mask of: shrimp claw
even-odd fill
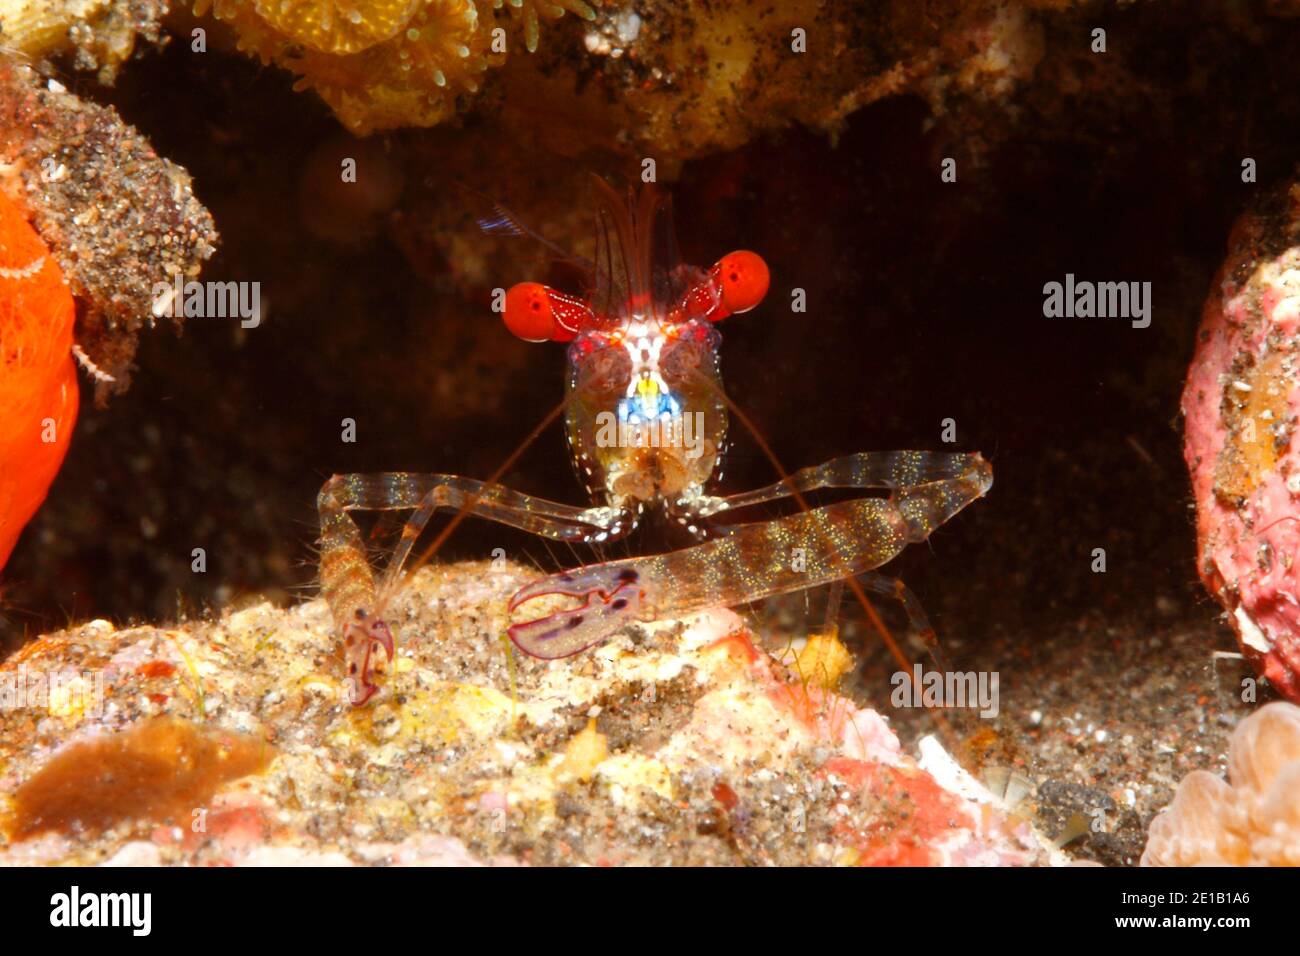
[[[344,630],[344,640],[348,661],[350,699],[353,705],[359,706],[367,702],[379,689],[371,679],[371,658],[376,643],[383,648],[390,663],[394,655],[394,643],[390,628],[384,620],[369,614],[364,609],[356,609],[354,620],[348,623]]]
[[[543,596],[556,594],[583,599],[581,604],[533,620],[509,626],[508,633],[511,640],[524,654],[543,659],[556,659],[573,655],[602,642],[626,624],[639,619],[646,598],[639,572],[624,562],[610,562],[546,577],[522,587],[512,598],[508,608],[512,612],[527,602]]]

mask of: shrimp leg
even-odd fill
[[[889,452],[866,452],[843,456],[816,466],[801,469],[785,479],[757,489],[725,497],[705,498],[700,510],[709,515],[767,503],[799,493],[829,488],[906,489],[935,482],[961,478],[975,471],[986,470],[990,467],[978,453],[946,453],[922,451],[893,451]]]
[[[412,545],[431,516],[438,510],[461,510],[555,540],[578,542],[604,541],[626,534],[634,523],[634,517],[611,507],[579,508],[518,493],[507,488],[451,475],[400,473],[334,476],[322,487],[318,499],[321,539],[320,573],[323,593],[344,639],[353,704],[363,704],[377,689],[370,680],[371,656],[376,643],[383,647],[390,661],[394,652],[391,631],[378,611],[400,581],[401,570]],[[377,588],[359,527],[348,513],[355,510],[385,511],[414,509],[385,573],[382,587]]]
[[[947,673],[952,669],[938,642],[937,635],[921,603],[902,580],[872,571],[857,575],[858,582],[867,590],[885,597],[890,597],[899,602],[907,616],[911,626],[924,644],[939,670]]]
[[[544,658],[566,657],[602,641],[628,622],[668,618],[718,605],[731,606],[856,576],[886,564],[909,544],[924,541],[940,525],[988,491],[992,483],[992,469],[979,454],[938,456],[915,452],[881,456],[851,456],[799,474],[809,487],[854,476],[876,482],[895,481],[902,475],[918,475],[923,483],[897,486],[887,498],[867,498],[836,503],[775,520],[730,526],[727,535],[662,555],[598,563],[543,578],[520,589],[510,601],[511,612],[541,595],[558,594],[582,600],[580,605],[510,627],[510,637],[525,653]],[[754,494],[778,497],[789,481]],[[840,473],[839,461],[863,463]],[[745,504],[771,499],[742,495]],[[892,462],[913,462],[902,472]],[[879,467],[866,468],[872,458]]]

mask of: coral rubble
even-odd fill
[[[1052,854],[1026,821],[1006,811],[952,763],[936,776],[902,752],[894,734],[876,713],[799,676],[757,649],[738,616],[722,610],[629,630],[582,659],[506,663],[503,640],[506,597],[534,572],[507,564],[474,563],[422,569],[393,607],[400,648],[381,695],[365,709],[347,705],[337,644],[323,600],[282,611],[266,605],[169,630],[92,623],[35,641],[0,667],[0,793],[0,862],[388,863],[481,862],[583,863],[1024,864],[1048,862]],[[175,784],[162,789],[135,786],[164,769],[177,739],[184,744]],[[143,768],[106,785],[102,778],[129,752]],[[34,792],[61,795],[42,815],[31,810]]]
[[[187,171],[157,155],[142,134],[121,120],[115,110],[84,101],[53,81],[43,82],[31,68],[12,62],[0,63],[0,186],[23,207],[63,268],[72,291],[85,305],[77,326],[77,342],[101,372],[100,387],[126,388],[138,331],[154,322],[152,293],[156,283],[196,277],[203,262],[214,252],[217,235],[210,215],[194,195]]]

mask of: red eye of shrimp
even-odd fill
[[[713,274],[720,286],[722,302],[727,314],[738,314],[751,310],[761,302],[768,290],[770,279],[769,269],[762,257],[752,251],[740,250],[725,255],[714,267]]]
[[[582,301],[535,282],[523,282],[513,286],[507,291],[503,319],[508,329],[516,336],[526,341],[535,342],[550,340],[564,342],[572,340],[580,329],[591,321],[590,308]]]
[[[523,282],[513,286],[507,291],[503,318],[506,326],[516,336],[527,341],[544,341],[550,339],[555,327],[555,319],[545,285],[534,282]]]

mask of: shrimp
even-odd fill
[[[716,494],[732,404],[722,387],[718,323],[759,306],[771,284],[767,264],[747,249],[726,254],[707,270],[676,263],[669,200],[651,184],[623,198],[603,180],[593,179],[598,230],[595,262],[583,264],[591,276],[584,296],[574,296],[531,281],[513,286],[505,295],[503,319],[510,332],[527,341],[566,343],[568,370],[563,410],[568,451],[593,503],[584,508],[537,498],[500,485],[447,474],[393,473],[333,476],[319,492],[322,588],[344,643],[352,703],[362,705],[379,690],[373,679],[375,648],[393,658],[393,639],[382,608],[398,587],[413,543],[440,509],[493,520],[553,541],[599,545],[625,538],[647,519],[667,520],[683,527],[696,543],[665,553],[594,563],[543,577],[519,589],[508,603],[512,615],[543,596],[563,595],[570,607],[509,626],[509,640],[530,657],[565,658],[601,643],[630,623],[666,619],[713,606],[731,606],[838,581],[899,600],[913,625],[933,648],[933,632],[919,603],[903,582],[875,572],[909,545],[920,541],[992,487],[992,467],[979,454],[912,451],[852,454],[799,471],[763,488],[730,495]],[[377,582],[351,511],[412,511],[381,581]],[[729,524],[730,513],[789,497],[802,509],[786,518]],[[887,494],[809,508],[803,494],[821,489],[881,490]],[[504,213],[494,225],[522,229]]]

